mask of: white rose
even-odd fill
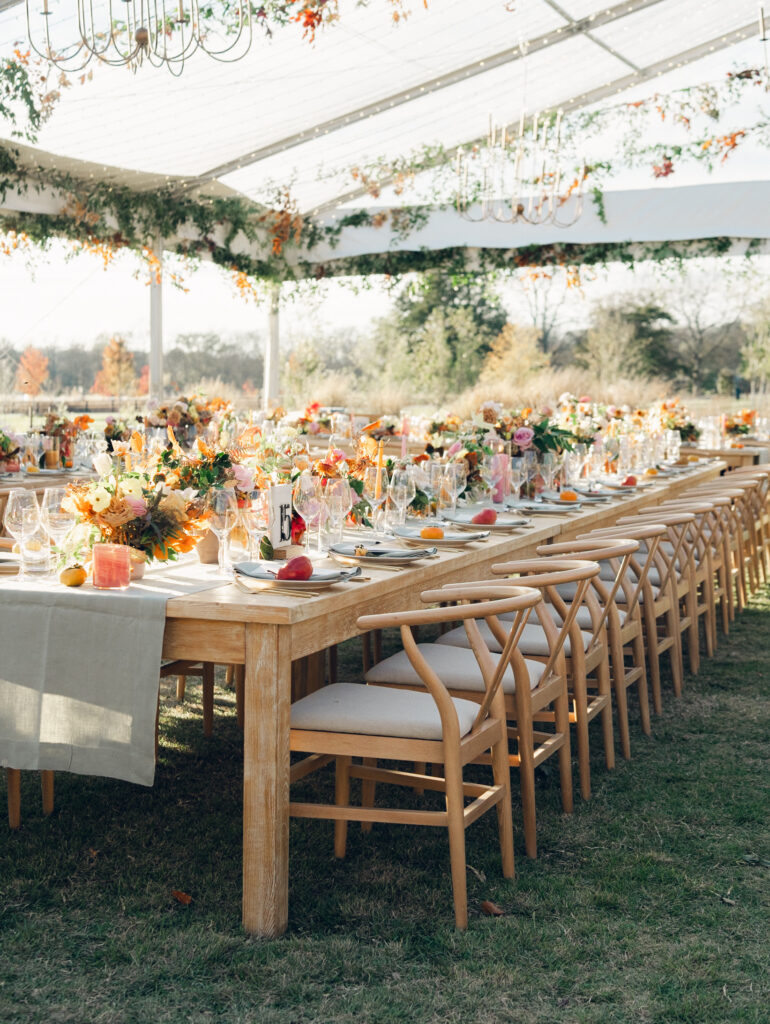
[[[98,513],[107,509],[111,501],[112,496],[104,487],[96,487],[89,497],[90,504],[93,510]]]
[[[100,476],[106,476],[112,471],[113,465],[111,456],[105,452],[103,452],[93,457],[93,464],[96,471]]]

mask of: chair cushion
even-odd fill
[[[429,665],[448,688],[483,693],[485,689],[482,673],[473,651],[442,644],[420,643],[418,649]],[[374,665],[365,675],[366,681],[372,683],[389,683],[425,686],[403,650]],[[542,676],[545,665],[526,659],[531,688],[536,688]],[[510,664],[505,671],[502,684],[503,692],[509,694],[515,693],[515,680]]]
[[[543,629],[539,622],[527,622],[523,630],[518,645],[519,650],[524,654],[546,657],[551,653],[547,638]],[[464,626],[460,626],[440,636],[437,643],[459,647],[468,647],[469,643]],[[491,651],[498,653],[502,648],[485,622],[479,622],[479,629],[483,639]],[[583,632],[584,650],[588,649],[592,639],[592,632]],[[571,653],[570,637],[566,637],[564,652],[568,657]]]
[[[338,683],[324,687],[294,703],[291,708],[291,728],[311,731],[349,733],[430,740],[442,740],[442,724],[436,704],[429,693],[356,684]],[[470,732],[480,706],[472,701],[453,698],[462,737]]]

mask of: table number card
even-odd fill
[[[279,484],[270,486],[268,494],[268,525],[270,541],[274,549],[284,548],[291,544],[292,498],[292,488],[290,484]]]

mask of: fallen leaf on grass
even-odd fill
[[[177,890],[172,890],[172,897],[177,901],[183,905],[187,906],[192,902],[192,898],[190,894]]]
[[[481,903],[481,909],[484,914],[490,916],[499,917],[505,915],[505,911],[492,901],[486,900]]]

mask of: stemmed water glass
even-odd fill
[[[414,482],[406,468],[398,468],[393,471],[388,489],[388,498],[390,503],[395,506],[397,513],[397,524],[402,525],[405,520],[406,507],[412,499],[410,494],[415,486]]]
[[[237,500],[233,491],[229,489],[212,489],[207,493],[205,502],[208,514],[206,520],[207,527],[216,535],[219,543],[218,550],[218,565],[215,571],[220,574],[224,573],[226,568],[226,550],[227,540],[234,526],[238,510]]]
[[[40,516],[43,527],[57,549],[61,549],[64,540],[76,523],[76,516],[74,511],[69,511],[65,508],[64,504],[68,491],[66,487],[50,487],[45,489],[40,510]]]
[[[381,536],[381,510],[388,494],[389,478],[386,469],[372,466],[364,469],[363,484],[363,495],[372,509],[375,536]],[[379,475],[379,490],[378,487],[378,473]]]
[[[310,544],[310,535],[312,526],[319,524],[321,518],[323,502],[322,497],[321,479],[304,470],[296,478],[293,489],[293,501],[294,507],[305,523],[305,553],[309,556]]]
[[[542,455],[540,471],[544,484],[544,490],[551,493],[554,489],[554,483],[556,474],[559,468],[559,461],[555,453],[551,452],[547,452]]]
[[[510,463],[510,483],[511,495],[515,502],[521,498],[521,488],[524,481],[524,460],[522,456],[512,457]]]
[[[21,488],[13,488],[9,493],[4,516],[4,522],[6,530],[18,543],[21,550],[20,567],[18,580],[24,583],[28,578],[25,570],[26,562],[25,550],[27,544],[32,538],[40,525],[40,512],[36,495],[33,491],[28,491]]]
[[[449,499],[450,505],[450,511],[454,514],[456,511],[458,497],[464,488],[467,480],[467,471],[464,463],[450,463],[446,465],[442,479],[442,492]]]
[[[351,488],[346,478],[339,479],[329,479],[326,484],[325,493],[326,504],[329,515],[329,520],[333,536],[333,541],[338,543],[342,541],[344,522],[353,504]]]

